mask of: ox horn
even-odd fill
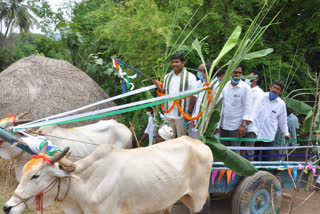
[[[25,113],[18,114],[16,118],[19,119],[23,117],[29,113],[27,112],[23,112]]]
[[[48,142],[45,142],[42,147],[40,151],[40,153],[46,154],[47,152]]]
[[[15,123],[18,124],[22,124],[31,122],[34,120],[28,119],[24,120],[16,120]]]
[[[58,153],[58,154],[51,157],[50,156],[50,160],[54,163],[58,161],[64,157],[67,153],[69,151],[70,147],[66,147],[61,153]]]
[[[30,122],[34,121],[31,119],[27,119],[21,120],[21,118],[23,118],[26,114],[27,116],[28,112],[25,112],[17,115],[15,123],[18,124],[22,124]]]

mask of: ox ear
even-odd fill
[[[57,169],[56,171],[55,169],[55,176],[61,178],[70,177],[79,178],[79,177],[65,171],[61,169]]]
[[[60,169],[61,168],[57,165],[55,165],[54,169],[54,173],[56,177],[61,178],[70,177],[71,179],[71,177],[75,178],[79,178],[79,177],[75,175],[65,171],[66,170]]]

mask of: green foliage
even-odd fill
[[[310,132],[312,125],[312,117],[313,113],[311,109],[310,113],[309,111],[306,117],[303,124],[303,131],[306,132]]]
[[[25,33],[23,34],[11,34],[8,40],[10,43],[10,47],[5,47],[0,53],[0,70],[4,70],[6,68],[11,64],[16,61],[24,57],[35,55],[41,55],[53,58],[61,59],[61,55],[57,51],[56,46],[56,42],[45,36],[40,34]]]
[[[206,0],[137,0],[118,1],[106,0],[84,0],[79,3],[66,5],[72,12],[71,20],[65,18],[65,5],[54,13],[47,0],[27,0],[28,7],[41,19],[39,25],[41,29],[47,36],[27,40],[22,39],[28,34],[20,37],[23,41],[19,42],[15,38],[0,54],[0,70],[4,69],[19,58],[34,54],[38,54],[67,60],[87,73],[112,96],[122,93],[121,86],[121,80],[111,65],[111,58],[116,57],[153,78],[161,78],[170,68],[170,55],[178,51],[187,55],[186,64],[188,68],[196,68],[204,61],[212,61],[218,57],[219,60],[218,66],[227,65],[238,50],[229,50],[223,57],[219,57],[220,51],[238,25],[241,29],[248,29],[252,21],[266,1],[260,0],[243,1],[239,0],[210,1]],[[274,24],[268,25],[269,29],[254,45],[252,49],[248,49],[243,59],[244,76],[253,70],[257,70],[264,74],[265,80],[262,84],[263,88],[267,91],[272,80],[283,79],[288,85],[282,97],[289,97],[299,101],[313,101],[314,90],[301,91],[293,95],[289,92],[306,88],[314,88],[314,84],[307,72],[312,72],[318,70],[317,61],[319,57],[316,47],[320,47],[320,2],[309,0],[285,0],[276,2],[266,18],[274,17],[281,10]],[[153,92],[138,95],[118,101],[117,105],[145,99],[157,95]],[[137,88],[152,84],[142,76],[132,81]],[[264,30],[262,23],[258,22],[257,32]],[[133,112],[122,116],[129,119],[134,117]],[[137,126],[145,126],[146,122],[138,121]],[[125,68],[129,75],[135,74],[132,70]],[[200,49],[202,56],[198,58]],[[244,38],[244,33],[238,41]]]
[[[287,107],[295,110],[297,113],[307,115],[311,110],[312,112],[312,107],[302,102],[295,99],[289,98],[290,97],[285,97],[284,100],[286,104]]]
[[[32,26],[33,24],[37,23],[37,21],[30,12],[29,8],[27,5],[23,4],[24,0],[2,0],[4,1],[0,1],[0,16],[1,28],[2,26],[2,21],[3,23],[6,28],[4,36],[4,40],[0,45],[0,49],[1,51],[5,44],[5,41],[7,38],[9,30],[13,28],[13,27],[17,27],[21,32],[28,32]]]

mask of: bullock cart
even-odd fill
[[[294,188],[298,180],[301,173],[303,174],[301,178],[302,182],[299,183],[299,187],[304,186],[307,182],[307,175],[301,169],[305,162],[284,162],[262,161],[260,162],[251,162],[259,171],[251,176],[240,176],[225,167],[222,162],[214,162],[212,166],[212,173],[210,181],[209,192],[213,197],[222,195],[232,198],[232,214],[263,213],[280,213],[280,208],[282,196],[283,196],[282,189]],[[314,164],[307,167],[311,170],[317,168]]]
[[[251,162],[259,171],[251,176],[240,176],[230,170],[231,169],[226,168],[223,162],[214,162],[212,165],[212,170],[209,188],[209,193],[214,197],[223,194],[232,197],[232,214],[259,213],[280,213],[280,206],[282,195],[282,189],[287,188],[293,188],[296,184],[300,174],[303,173],[302,180],[306,181],[307,177],[301,169],[303,162],[278,162]],[[0,129],[0,137],[13,144],[19,141],[18,138]],[[187,213],[187,209],[177,206],[174,209],[174,213]],[[29,148],[21,144],[16,144],[22,149],[28,152],[30,152]],[[300,182],[301,186],[307,182]],[[201,213],[208,213],[208,208],[205,212]],[[308,166],[311,167],[315,168],[315,166]]]

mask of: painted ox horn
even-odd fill
[[[16,120],[15,123],[18,124],[22,124],[31,122],[34,120],[28,119],[24,120]]]
[[[69,151],[70,147],[66,147],[62,152],[55,155],[51,157],[50,156],[50,160],[54,163],[58,161],[64,157],[67,153]]]
[[[26,119],[22,120],[21,118],[23,118],[26,114],[27,116],[28,112],[23,112],[25,113],[22,113],[18,115],[17,116],[15,122],[17,124],[22,124],[30,122],[34,121],[31,119]]]
[[[23,117],[29,113],[27,112],[23,112],[25,113],[21,113],[17,115],[16,119],[19,119]]]
[[[42,147],[39,153],[41,153],[46,154],[47,152],[48,142],[45,142]]]

